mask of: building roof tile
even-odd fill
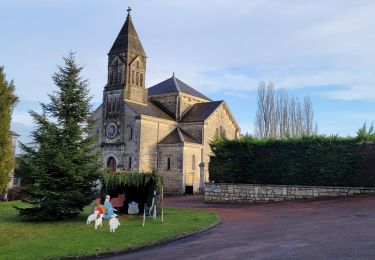
[[[141,115],[145,115],[163,119],[171,120],[175,120],[173,118],[160,108],[152,102],[150,101],[149,100],[147,105],[142,105],[140,104],[127,101],[126,100],[126,105],[130,107],[132,110]]]
[[[109,54],[123,53],[129,50],[134,52],[138,54],[139,55],[146,57],[146,55],[143,48],[140,40],[137,34],[131,18],[130,13],[129,13],[124,24],[117,37],[110,50]]]
[[[224,101],[213,101],[211,102],[197,103],[192,106],[183,116],[180,121],[180,122],[184,123],[195,122],[202,122],[206,120]]]
[[[168,144],[187,143],[192,143],[199,144],[199,142],[197,141],[187,133],[181,129],[177,127],[168,135],[161,141],[160,140],[159,144]]]
[[[148,91],[148,95],[150,96],[169,93],[181,92],[187,94],[204,99],[210,101],[212,101],[210,99],[185,83],[177,78],[173,75],[172,77],[149,88]]]

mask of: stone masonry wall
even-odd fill
[[[163,178],[164,186],[164,192],[167,194],[180,194],[184,193],[184,188],[185,186],[183,172],[183,144],[159,144],[158,148],[158,166],[157,173]],[[170,169],[168,169],[168,163],[167,165],[168,157],[170,160]]]
[[[140,163],[139,172],[150,172],[156,169],[157,163],[156,161],[157,157],[157,144],[169,134],[175,127],[176,122],[167,120],[155,120],[146,117],[142,117],[141,122],[140,139]]]
[[[201,151],[203,146],[198,144],[193,144],[185,143],[184,146],[184,150],[183,155],[184,165],[183,169],[185,181],[185,186],[193,186],[193,192],[195,193],[199,192],[200,176],[200,169],[199,165],[201,162]]]
[[[341,197],[350,196],[358,194],[364,194],[375,193],[375,188],[353,187],[334,187],[312,186],[300,186],[278,185],[267,185],[245,184],[233,184],[219,183],[221,184],[206,183],[205,188],[205,202],[264,202],[316,198],[319,197]]]

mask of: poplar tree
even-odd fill
[[[5,191],[6,187],[10,180],[10,174],[15,164],[13,155],[13,151],[10,133],[10,126],[13,108],[14,108],[18,100],[17,96],[14,94],[15,86],[13,81],[8,82],[6,79],[6,76],[4,72],[4,67],[0,67],[0,193]]]
[[[282,90],[275,91],[272,83],[270,83],[266,86],[265,82],[260,82],[258,89],[257,105],[257,109],[255,121],[255,135],[260,138],[286,138],[317,135],[318,131],[318,127],[316,122],[314,128],[314,115],[311,97],[307,96],[304,97],[303,103],[300,102],[298,98],[291,95]]]
[[[30,112],[36,124],[36,129],[32,133],[33,142],[27,145],[21,144],[24,155],[20,161],[21,167],[30,170],[30,184],[27,188],[26,193],[30,199],[26,201],[32,207],[28,208],[18,208],[20,215],[40,220],[54,220],[70,218],[78,215],[93,199],[97,182],[100,176],[100,161],[98,155],[92,148],[96,137],[89,134],[93,126],[91,118],[92,112],[87,80],[81,78],[82,67],[78,66],[72,52],[64,60],[64,65],[58,67],[52,78],[58,90],[49,95],[50,103],[41,103],[42,113]]]

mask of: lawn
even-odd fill
[[[115,233],[110,233],[109,228],[108,221],[103,220],[103,227],[98,230],[94,230],[94,224],[86,225],[86,218],[91,212],[92,206],[86,208],[82,216],[71,220],[55,222],[46,222],[42,223],[21,221],[17,216],[17,212],[12,206],[22,206],[22,202],[0,202],[0,259],[47,259],[92,254],[111,251],[122,250],[148,244],[191,231],[201,229],[218,220],[218,214],[211,212],[206,212],[188,209],[166,208],[164,212],[164,223],[158,218],[155,220],[147,217],[145,227],[142,227],[142,216],[137,216],[133,217],[127,216],[120,216],[119,220],[121,224]]]

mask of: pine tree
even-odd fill
[[[14,94],[15,88],[13,81],[9,82],[6,80],[6,76],[4,72],[4,68],[0,66],[0,195],[5,189],[10,180],[10,174],[14,166],[14,162],[12,146],[10,132],[10,127],[12,111],[18,100],[17,96]]]
[[[92,112],[87,81],[82,79],[80,75],[82,68],[77,65],[74,54],[70,53],[64,60],[64,66],[59,66],[57,71],[52,78],[58,89],[50,96],[50,104],[41,104],[43,113],[29,112],[38,126],[32,133],[33,143],[28,145],[20,144],[25,154],[20,161],[21,166],[31,171],[31,184],[27,187],[26,194],[32,199],[27,201],[31,206],[30,208],[18,209],[21,216],[42,220],[54,220],[74,217],[82,211],[83,207],[92,201],[100,174],[100,163],[98,155],[93,149],[95,137],[88,135],[93,126],[91,118]]]

